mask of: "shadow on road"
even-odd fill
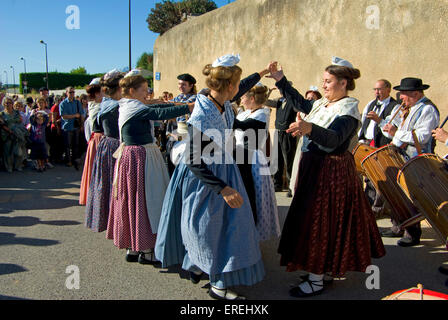
[[[38,218],[29,216],[9,217],[0,217],[0,226],[5,227],[26,227],[33,226],[39,224],[58,226],[77,225],[82,224],[77,221],[63,220],[47,221],[42,221]]]
[[[54,191],[42,189],[35,190],[26,190],[14,191],[0,190],[0,213],[9,213],[16,210],[47,210],[67,208],[80,205],[79,204],[78,200],[68,199],[64,198],[78,196],[80,195],[61,191]]]
[[[40,246],[50,246],[55,245],[59,243],[59,241],[51,240],[47,239],[27,238],[16,237],[16,234],[12,233],[6,233],[0,232],[0,245],[19,245]]]
[[[19,265],[14,264],[0,263],[0,275],[4,275],[9,274],[23,272],[28,271],[27,269]]]

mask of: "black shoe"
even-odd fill
[[[416,239],[406,238],[402,238],[396,243],[400,246],[403,247],[409,247],[413,246],[418,245],[420,244],[420,240]]]
[[[292,197],[292,193],[291,190],[288,190],[288,192],[286,196],[286,197],[291,198]]]
[[[228,297],[227,295],[229,291],[230,290],[224,289],[218,289],[216,290],[224,291],[224,295],[223,297],[215,293],[212,286],[211,286],[208,293],[209,293],[209,296],[215,299],[220,300],[229,300],[233,301],[240,300],[245,300],[247,299],[243,296],[238,295],[235,297]]]
[[[316,284],[316,282],[314,281],[307,280],[307,281],[312,291],[311,293],[306,293],[298,286],[291,289],[289,291],[290,296],[299,298],[303,298],[315,296],[320,295],[323,291],[324,289],[323,284]],[[322,287],[322,289],[315,291],[314,290],[313,285],[315,286]]]
[[[145,264],[154,265],[160,263],[160,261],[156,260],[154,253],[155,252],[150,252],[150,259],[146,259],[145,257],[145,253],[141,252],[140,251],[138,258],[138,262],[141,264]]]
[[[324,284],[327,285],[332,284],[334,280],[333,277],[328,277],[324,276],[323,281]],[[300,276],[300,280],[303,282],[310,280],[309,279],[309,274],[304,275]]]
[[[190,279],[193,284],[195,284],[199,283],[203,274],[204,273],[202,273],[198,275],[196,273],[192,272],[190,272]]]
[[[75,162],[74,160],[73,165],[75,169],[75,170],[79,171],[79,164],[76,160]]]
[[[283,190],[283,188],[278,186],[276,187],[275,188],[275,192],[282,192]]]
[[[390,229],[380,232],[382,237],[394,238],[398,238],[403,237],[404,233],[403,231],[396,233],[394,232]]]
[[[439,270],[439,272],[445,275],[448,275],[448,265],[441,265],[438,270]]]
[[[137,254],[126,254],[126,261],[129,262],[138,262],[139,259],[139,255]]]

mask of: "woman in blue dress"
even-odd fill
[[[155,251],[157,259],[161,261],[163,267],[181,263],[184,270],[189,270],[192,283],[198,283],[203,273],[209,274],[210,286],[209,294],[212,298],[226,300],[240,300],[245,298],[230,290],[229,287],[243,285],[250,286],[262,280],[265,274],[259,246],[259,240],[246,190],[238,168],[232,157],[232,148],[226,143],[232,136],[235,121],[235,116],[229,100],[238,98],[259,81],[261,77],[267,74],[266,70],[246,78],[244,82],[245,91],[241,89],[243,83],[240,79],[242,71],[237,65],[240,56],[227,55],[218,59],[211,65],[204,66],[203,73],[206,77],[206,84],[210,91],[208,97],[198,93],[193,112],[188,122],[189,139],[184,158],[176,168],[174,172],[166,193],[158,233]]]

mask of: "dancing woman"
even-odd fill
[[[123,97],[119,102],[119,129],[121,144],[116,153],[117,158],[115,169],[111,204],[107,238],[112,239],[119,249],[128,248],[126,258],[128,262],[138,262],[142,264],[152,264],[156,262],[153,252],[165,192],[169,182],[168,171],[159,149],[155,142],[153,121],[169,119],[188,113],[192,110],[193,104],[189,105],[183,104],[178,105],[172,104],[145,105],[148,92],[148,82],[135,70],[131,70],[119,83],[122,90]]]
[[[348,96],[348,92],[355,89],[355,79],[360,78],[360,71],[354,68],[348,61],[334,57],[333,64],[326,68],[323,75],[324,98],[312,103],[304,98],[288,82],[282,71],[275,63],[271,64],[271,76],[277,81],[276,85],[284,97],[295,104],[298,109],[307,115],[307,121],[302,120],[299,115],[297,122],[293,123],[287,133],[303,137],[302,156],[299,166],[297,187],[284,225],[278,251],[281,255],[281,264],[288,271],[304,270],[309,272],[309,276],[299,285],[290,290],[290,294],[295,297],[306,297],[322,293],[324,273],[329,273],[333,276],[341,277],[348,271],[357,271],[364,272],[371,263],[371,258],[379,258],[386,254],[376,223],[356,172],[353,156],[348,150],[351,140],[356,134],[361,118],[358,108],[358,100]]]
[[[265,152],[266,144],[270,142],[268,136],[269,116],[270,110],[263,107],[268,98],[269,88],[259,83],[241,97],[241,103],[247,110],[237,115],[234,127],[240,129],[235,131],[236,143],[236,153],[235,158],[238,164],[250,201],[260,241],[268,240],[272,237],[278,237],[280,234],[280,228],[278,216],[277,202],[275,196],[275,190],[268,165]]]
[[[209,275],[211,287],[208,294],[215,299],[237,300],[245,298],[228,289],[238,285],[252,285],[262,280],[264,276],[264,269],[258,242],[259,241],[248,197],[238,167],[233,160],[232,155],[226,152],[226,142],[232,135],[235,117],[229,100],[238,98],[248,90],[269,71],[265,70],[252,76],[250,80],[240,81],[242,70],[236,65],[239,61],[239,56],[228,55],[217,59],[212,65],[206,65],[203,70],[207,86],[210,90],[207,96],[198,93],[193,113],[188,121],[189,145],[181,162],[175,169],[165,197],[155,254],[164,267],[182,262],[182,268],[189,271],[192,283],[198,283],[203,272]]]
[[[101,232],[107,230],[114,169],[115,159],[113,155],[120,145],[119,138],[119,134],[118,119],[119,115],[118,111],[119,105],[118,101],[122,98],[119,81],[123,78],[124,74],[115,69],[105,74],[101,79],[100,83],[105,96],[100,104],[100,108],[93,123],[93,128],[101,127],[104,135],[98,145],[94,163],[92,169],[92,175],[90,183],[86,207],[85,226],[96,232]],[[112,233],[112,225],[110,230]]]

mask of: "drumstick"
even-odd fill
[[[415,130],[413,130],[412,133],[413,138],[416,149],[417,149],[418,155],[422,154],[422,151],[421,146],[415,133]]]
[[[404,105],[404,103],[403,101],[399,108],[389,121],[388,124],[391,124],[393,120],[398,114],[402,109]]]
[[[448,120],[448,116],[447,116],[440,127],[438,128],[443,128],[443,127]]]

